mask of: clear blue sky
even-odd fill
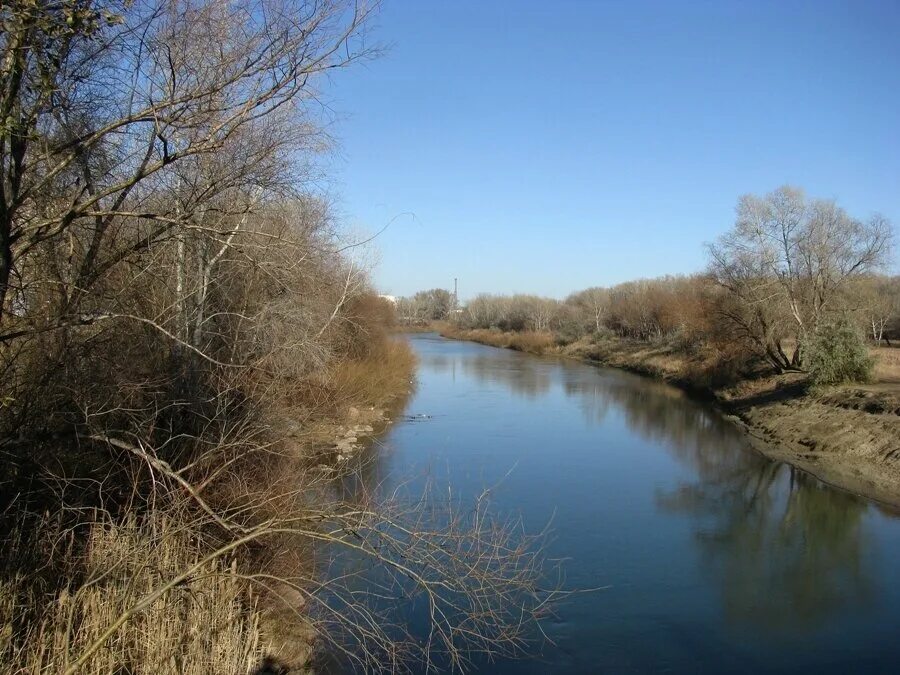
[[[732,224],[735,201],[741,193],[767,191],[785,183],[799,185],[815,196],[834,197],[854,215],[865,217],[879,211],[900,226],[900,2],[725,2],[466,2],[386,1],[374,36],[391,47],[385,57],[336,76],[327,97],[341,118],[332,130],[341,146],[332,168],[342,216],[352,227],[373,233],[401,214],[376,242],[381,258],[373,276],[380,291],[404,296],[422,288],[447,287],[459,276],[461,299],[479,292],[530,292],[559,297],[590,285],[607,285],[634,278],[697,271],[705,265],[703,246]]]

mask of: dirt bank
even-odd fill
[[[876,383],[869,385],[832,387],[818,391],[810,391],[802,374],[764,375],[727,384],[717,383],[696,359],[670,346],[630,342],[614,338],[597,341],[581,341],[562,346],[555,343],[551,335],[535,333],[506,333],[485,330],[467,331],[445,326],[440,333],[445,336],[537,354],[562,356],[600,365],[618,368],[664,380],[713,402],[731,419],[745,430],[758,451],[772,458],[792,464],[838,487],[900,508],[900,384],[895,380],[896,350],[877,350]]]

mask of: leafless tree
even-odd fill
[[[831,200],[807,200],[802,191],[789,187],[783,187],[763,197],[748,195],[739,200],[735,227],[709,248],[711,274],[736,298],[738,310],[729,315],[758,345],[775,367],[781,370],[802,367],[802,344],[817,329],[825,313],[833,307],[848,280],[879,268],[888,256],[891,240],[891,226],[883,217],[875,216],[866,221],[853,218]],[[787,356],[782,341],[787,334],[798,343],[791,357]],[[784,326],[785,313],[792,327]]]
[[[405,322],[412,324],[420,324],[432,321],[438,321],[446,319],[453,308],[453,295],[445,289],[435,288],[428,290],[416,292],[413,296],[400,298],[398,308],[398,312]]]
[[[590,320],[595,333],[601,333],[603,326],[603,320],[604,316],[608,310],[610,302],[610,290],[602,287],[593,287],[571,294],[565,301],[577,308],[588,316]]]
[[[263,191],[289,187],[296,148],[321,142],[322,135],[304,111],[316,103],[316,76],[370,55],[362,34],[370,8],[337,0],[313,3],[269,0],[232,4],[68,0],[58,3],[13,3],[2,8],[0,124],[0,320],[4,329],[0,339],[10,340],[25,330],[44,330],[85,320],[79,315],[92,288],[124,262],[188,231],[207,228],[204,219],[238,216],[218,235],[225,238]],[[37,258],[59,248],[68,251],[64,273],[51,278],[36,276]],[[28,317],[39,302],[42,306],[42,326],[9,326],[11,308]]]
[[[889,327],[900,318],[900,277],[866,276],[856,280],[848,292],[848,299],[862,316],[866,328],[876,345],[880,345],[885,338],[885,334]]]

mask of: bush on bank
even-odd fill
[[[829,385],[854,382],[868,382],[873,379],[874,361],[858,328],[851,322],[844,318],[834,323],[823,326],[807,344],[805,357],[811,382],[816,385]]]

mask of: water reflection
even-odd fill
[[[754,453],[740,432],[717,412],[666,385],[625,373],[462,343],[420,338],[413,340],[420,358],[420,390],[410,410],[435,415],[427,422],[401,422],[386,440],[387,448],[375,447],[367,454],[359,475],[345,484],[349,492],[391,490],[412,477],[415,490],[436,472],[453,483],[454,493],[495,483],[517,463],[513,476],[500,493],[505,507],[528,512],[532,523],[559,512],[555,554],[572,559],[566,570],[584,586],[611,584],[608,596],[578,601],[553,638],[565,643],[570,632],[578,636],[561,648],[570,660],[559,672],[588,672],[593,659],[632,659],[630,644],[653,642],[659,652],[647,656],[645,669],[689,673],[695,655],[721,666],[745,648],[734,651],[725,627],[739,625],[738,638],[764,647],[765,656],[787,657],[772,644],[787,643],[795,665],[828,664],[816,655],[830,647],[830,630],[854,630],[856,621],[870,632],[884,621],[882,598],[896,592],[896,585],[885,571],[879,550],[896,553],[898,543],[884,538],[885,516],[863,499],[829,488],[812,477]],[[703,637],[691,657],[672,641],[672,631],[683,628]],[[864,640],[847,638],[847,654],[866,655]],[[540,668],[506,666],[484,672],[542,672]]]
[[[517,354],[507,354],[508,358],[498,359],[493,353],[488,353],[474,355],[461,361],[462,370],[481,384],[498,384],[508,387],[511,393],[530,399],[534,399],[548,393],[552,382],[547,364],[535,357],[529,357]]]
[[[713,466],[706,464],[695,483],[681,485],[677,490],[658,494],[658,504],[667,512],[688,514],[696,518],[696,539],[704,564],[718,581],[727,617],[740,622],[751,622],[767,630],[816,628],[832,615],[870,603],[875,589],[872,575],[863,561],[862,552],[868,544],[861,523],[868,504],[858,497],[831,489],[808,474],[745,452],[729,454],[730,459]]]
[[[612,407],[622,411],[629,429],[649,440],[662,441],[667,449],[698,476],[696,481],[658,495],[658,505],[667,512],[689,514],[697,519],[696,541],[705,564],[717,577],[727,615],[732,619],[753,621],[768,629],[814,627],[830,615],[869,603],[873,597],[873,580],[862,561],[862,551],[867,547],[861,523],[869,504],[861,498],[829,488],[810,475],[765,458],[749,449],[729,422],[670,387],[643,379],[637,381],[625,375],[601,373],[593,377],[570,372],[563,385],[567,395],[575,398],[589,421],[601,422]]]
[[[633,375],[601,370],[586,370],[582,365],[576,370],[568,365],[563,387],[566,394],[575,399],[589,422],[601,424],[611,407],[621,412],[629,430],[647,440],[664,443],[687,461],[705,463],[719,462],[722,449],[735,449],[742,445],[732,426],[714,412],[692,401],[679,391],[666,385]]]

